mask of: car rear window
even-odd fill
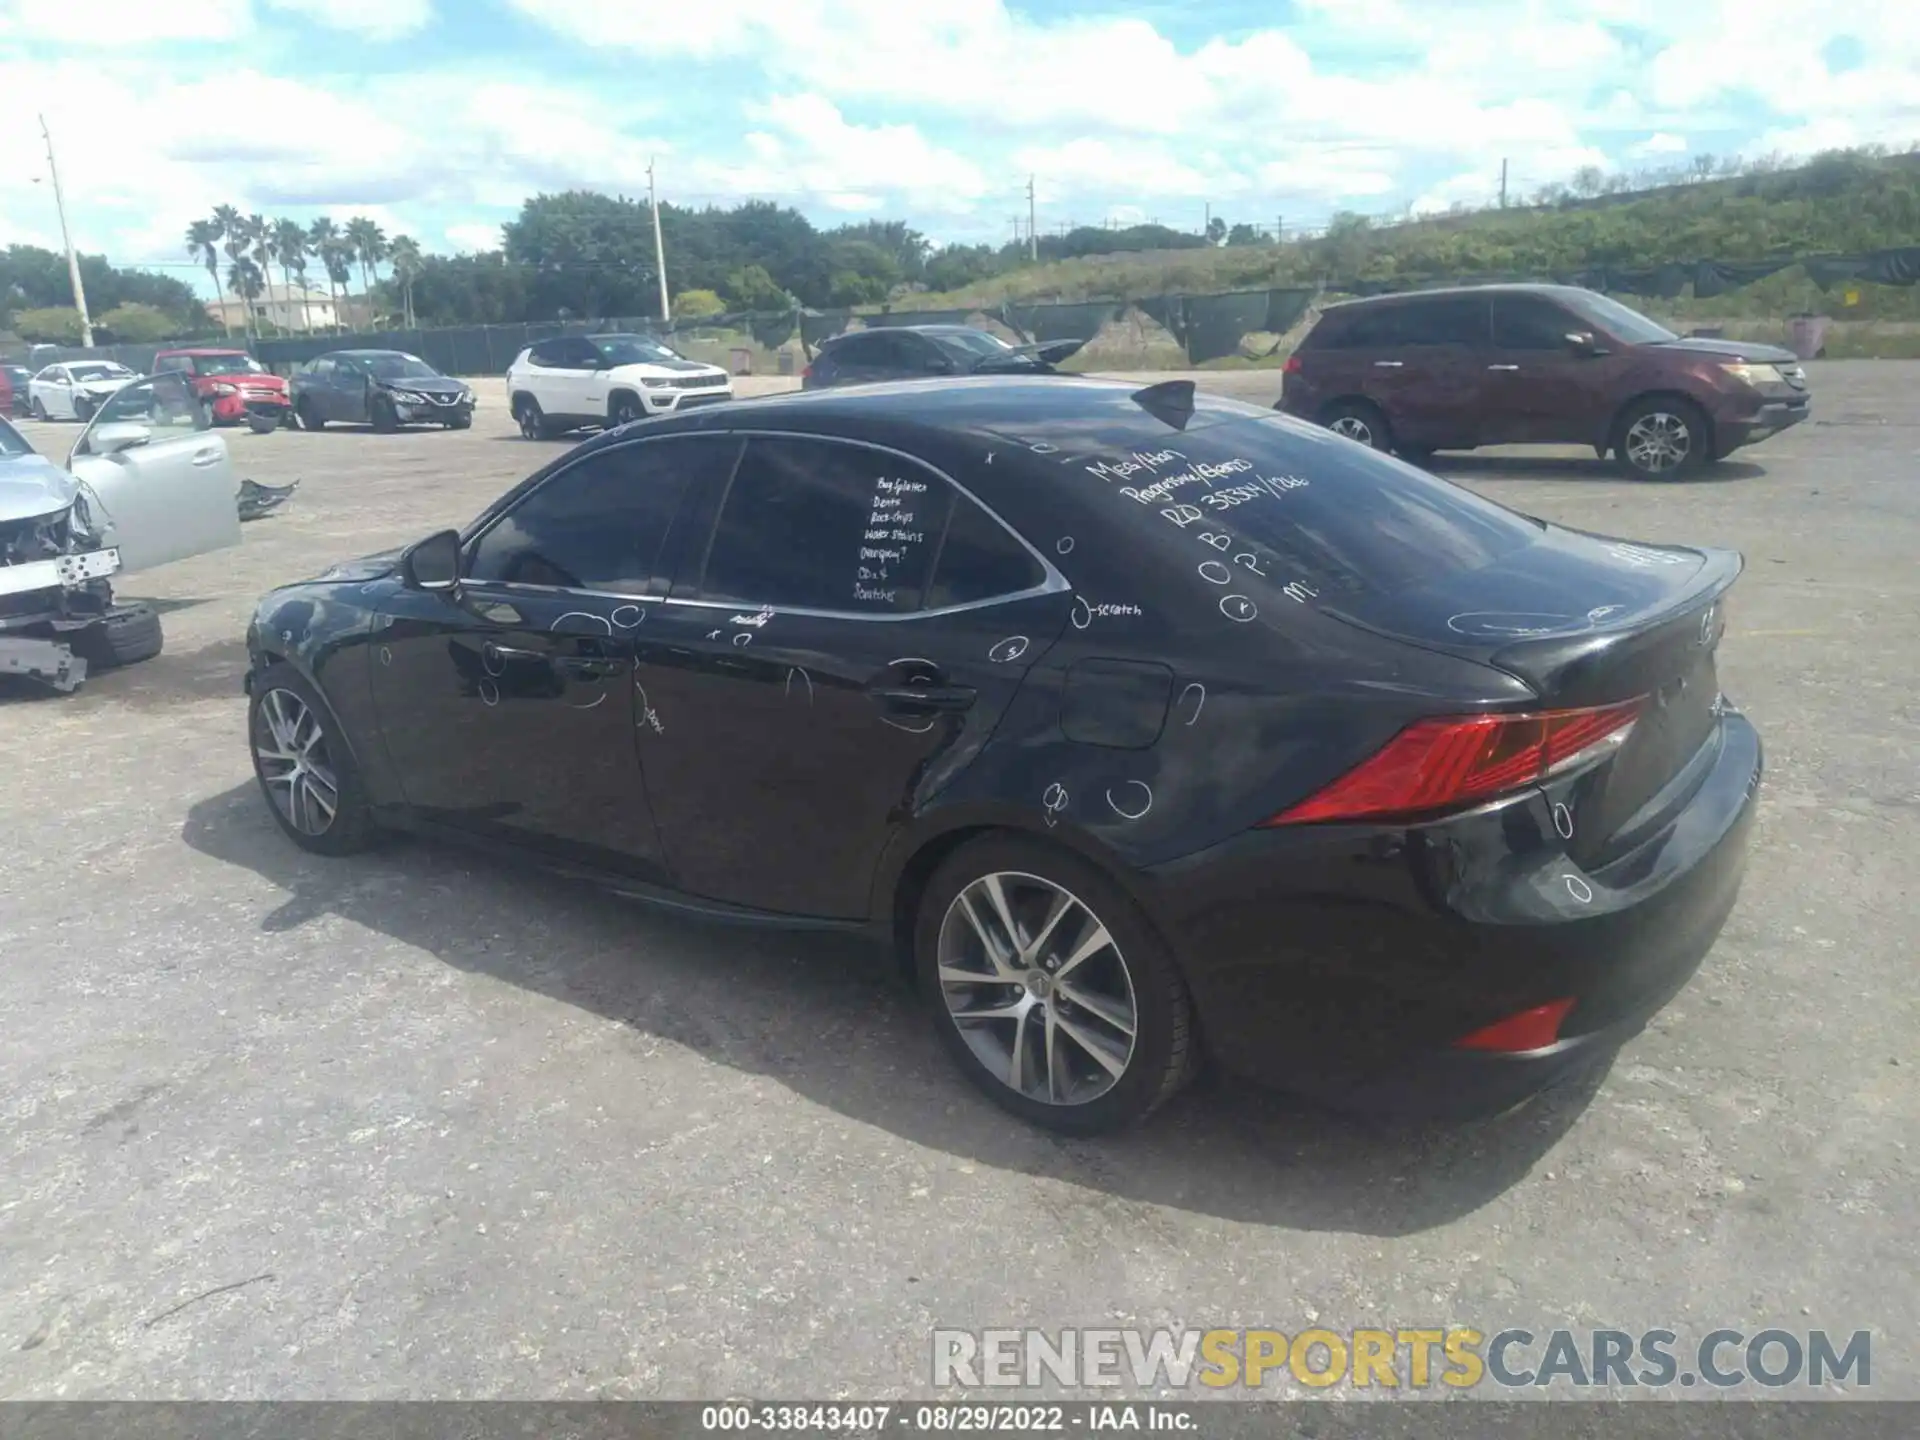
[[[1174,528],[1193,541],[1189,550],[1201,596],[1217,594],[1224,602],[1260,593],[1366,619],[1397,594],[1492,564],[1538,540],[1542,525],[1455,485],[1336,436],[1278,416],[1228,422],[1180,435],[1152,454],[1116,455],[1081,462],[1109,485],[1116,501],[1142,525]]]

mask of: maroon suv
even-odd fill
[[[1285,366],[1279,410],[1326,425],[1342,435],[1422,464],[1435,451],[1514,443],[1587,444],[1641,478],[1672,479],[1800,422],[1810,410],[1807,380],[1795,355],[1775,347],[1718,339],[1683,339],[1624,305],[1589,290],[1542,284],[1434,290],[1353,301],[1328,308]]]

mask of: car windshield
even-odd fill
[[[91,381],[128,378],[134,373],[121,365],[109,363],[83,364],[69,366],[69,376],[75,381]]]
[[[1569,298],[1569,305],[1584,318],[1609,332],[1625,344],[1653,344],[1678,338],[1675,333],[1627,306],[1597,293],[1583,293]]]
[[[998,337],[988,332],[970,329],[960,331],[944,332],[939,337],[942,342],[962,350],[975,357],[994,357],[1010,352],[1014,348]]]
[[[387,380],[441,378],[439,372],[418,357],[400,354],[383,354],[356,357],[365,368],[378,378]]]
[[[649,337],[636,335],[617,335],[619,336],[592,337],[590,341],[605,361],[611,365],[656,363],[683,359],[675,351],[660,342]]]
[[[266,373],[265,367],[249,355],[211,355],[191,357],[194,372],[200,375],[257,374]]]
[[[0,418],[0,459],[14,459],[32,455],[35,453],[22,436],[5,420]]]

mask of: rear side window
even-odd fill
[[[1538,539],[1539,525],[1471,492],[1372,452],[1281,420],[1255,419],[1224,423],[1182,436],[1153,472],[1153,483],[1113,491],[1113,499],[1143,530],[1165,537],[1170,526],[1186,538],[1196,603],[1222,605],[1229,620],[1251,618],[1250,598],[1260,612],[1290,602],[1342,611],[1363,620],[1389,598],[1492,563]]]
[[[905,613],[921,608],[928,570],[956,494],[943,479],[897,456],[831,440],[772,438],[750,440],[720,510],[699,585],[699,598],[769,606],[873,614]]]
[[[1003,525],[967,497],[957,497],[926,599],[926,608],[941,608],[985,601],[1034,589],[1045,582],[1046,574],[1038,559]]]
[[[650,593],[664,539],[691,481],[722,480],[738,451],[738,442],[718,436],[651,441],[595,452],[549,478],[521,500],[472,544],[467,572],[474,580],[641,595]]]
[[[1485,298],[1462,296],[1416,302],[1399,307],[1396,337],[1399,343],[1409,345],[1464,345],[1485,344],[1488,332],[1488,307]]]

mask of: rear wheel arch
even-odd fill
[[[1333,428],[1336,421],[1345,416],[1359,416],[1366,421],[1372,436],[1370,443],[1374,449],[1389,450],[1393,447],[1393,431],[1390,418],[1379,404],[1362,394],[1347,394],[1333,399],[1320,406],[1315,415],[1316,422],[1324,428]]]
[[[645,404],[638,392],[630,385],[623,385],[609,391],[607,399],[607,415],[610,420],[617,415],[623,402],[628,402],[636,418],[645,416],[646,412]]]

